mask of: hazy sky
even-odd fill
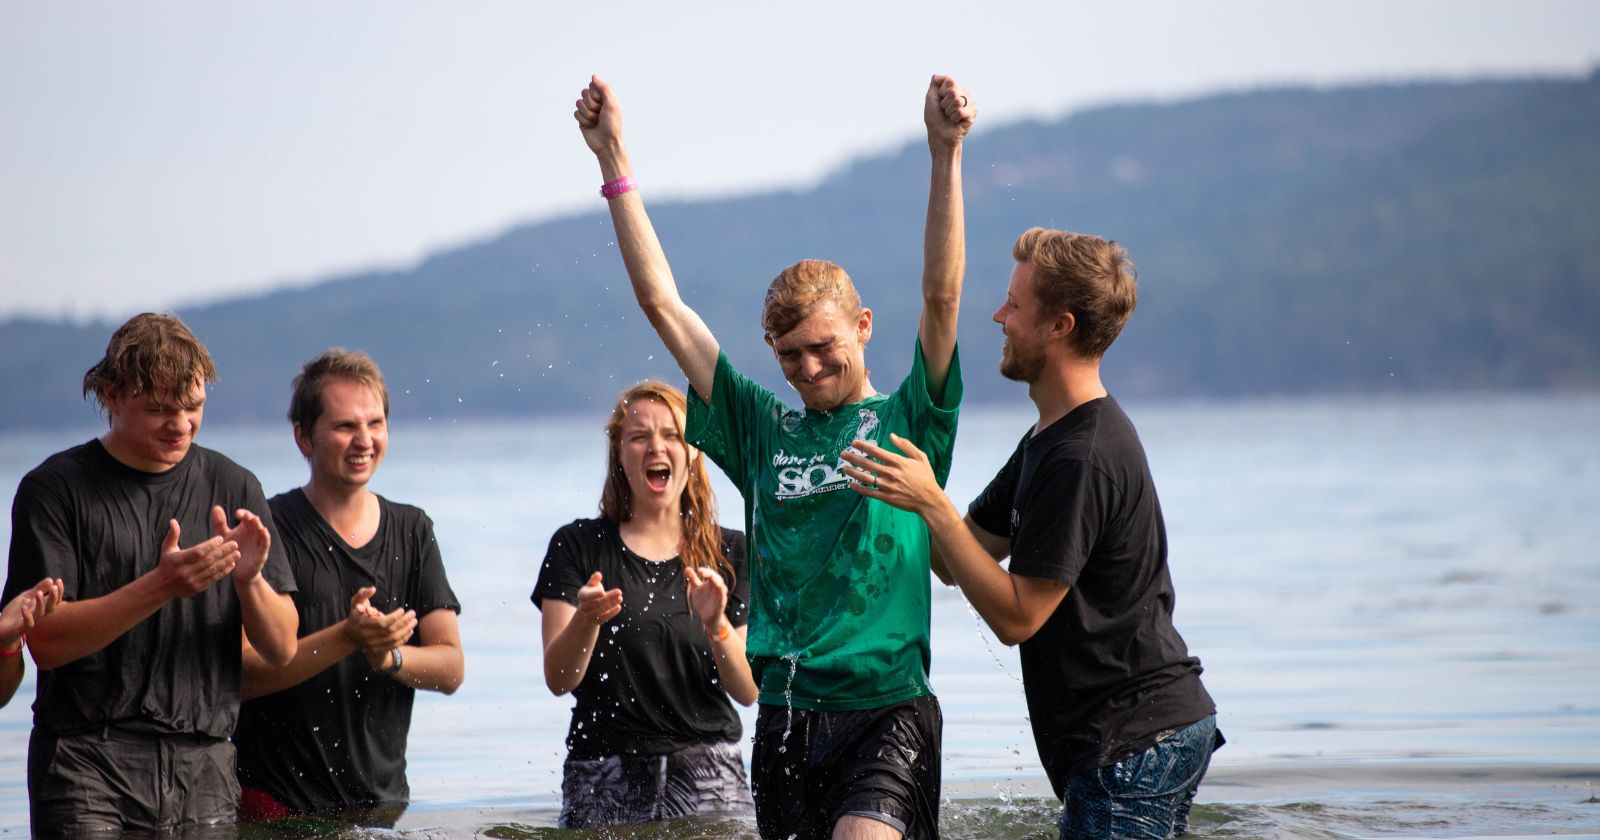
[[[196,2],[6,3],[0,6],[0,317],[23,313],[122,316],[375,266],[404,266],[434,249],[483,237],[524,221],[600,206],[598,170],[570,118],[574,99],[592,71],[614,84],[622,101],[636,174],[649,198],[722,194],[812,181],[851,156],[919,137],[921,96],[930,73],[947,72],[972,89],[980,109],[978,130],[1023,116],[1049,116],[1103,101],[1176,97],[1257,85],[1528,74],[1586,75],[1600,62],[1600,2],[1348,1],[1327,2],[914,2],[704,3],[364,2]]]

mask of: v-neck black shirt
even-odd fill
[[[415,690],[388,676],[374,672],[359,650],[296,686],[244,703],[236,736],[240,783],[269,793],[295,812],[324,811],[408,801],[409,790],[405,775],[405,754]],[[380,521],[376,534],[360,548],[351,547],[318,513],[300,488],[274,497],[270,504],[300,590],[295,596],[302,637],[346,619],[351,596],[362,586],[377,588],[370,604],[385,614],[399,608],[414,610],[420,619],[436,609],[461,610],[448,581],[430,519],[420,508],[392,502],[379,495]]]

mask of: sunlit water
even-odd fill
[[[1600,835],[1600,805],[1589,788],[1600,776],[1600,397],[1485,397],[1128,405],[1149,452],[1170,531],[1180,630],[1200,657],[1229,740],[1200,794],[1195,833],[1215,837],[1302,837]],[[553,529],[596,508],[604,450],[597,417],[501,423],[397,417],[378,492],[425,507],[436,523],[450,577],[462,601],[469,678],[452,698],[420,694],[409,751],[414,804],[395,832],[302,826],[310,836],[754,838],[749,824],[711,820],[588,834],[554,830],[570,700],[550,697],[539,674],[538,615],[526,597]],[[1040,770],[1025,716],[1016,652],[993,641],[956,592],[935,588],[932,678],[944,708],[945,837],[1052,838],[1057,807]],[[1031,419],[1025,402],[1010,409],[970,408],[963,415],[950,488],[964,506],[1000,466]],[[272,493],[304,482],[305,469],[286,428],[203,430],[201,440],[253,469]],[[0,833],[26,833],[24,761],[32,678],[0,716]],[[49,453],[95,434],[87,430],[0,436],[0,487],[11,493],[20,475]],[[725,520],[737,525],[738,498],[717,475]]]

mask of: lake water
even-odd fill
[[[1590,785],[1600,782],[1600,396],[1543,396],[1126,404],[1146,443],[1169,527],[1179,629],[1200,658],[1228,740],[1201,791],[1195,831],[1213,837],[1447,837],[1579,834],[1600,837],[1600,805]],[[551,697],[541,679],[537,614],[527,598],[550,533],[571,518],[594,515],[603,463],[601,417],[511,422],[397,418],[375,490],[426,508],[434,518],[451,579],[463,602],[468,681],[452,698],[420,693],[409,751],[414,803],[396,832],[356,831],[360,837],[754,837],[753,826],[737,823],[692,823],[588,835],[554,830],[570,700]],[[1042,775],[1026,721],[1016,651],[996,643],[957,592],[934,587],[933,680],[944,709],[945,836],[958,838],[1051,837],[1057,806]],[[1021,397],[1012,408],[972,407],[964,411],[949,489],[963,506],[1004,461],[1033,416]],[[286,428],[205,428],[200,439],[255,471],[270,494],[303,483],[306,471]],[[24,766],[32,677],[0,716],[0,834],[26,834]],[[0,436],[0,493],[48,454],[96,434],[85,429]],[[739,499],[717,474],[724,521],[737,525]]]

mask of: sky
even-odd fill
[[[1261,86],[1541,75],[1580,77],[1600,66],[1600,2],[1523,0],[1104,2],[921,2],[695,3],[372,2],[86,2],[0,3],[0,317],[113,318],[307,283],[366,268],[403,268],[432,252],[489,237],[520,223],[601,208],[599,171],[572,121],[573,102],[593,72],[613,84],[625,116],[624,133],[643,193],[651,200],[716,196],[810,184],[851,158],[921,138],[921,97],[931,73],[948,73],[970,89],[980,111],[975,131],[1028,117],[1049,118],[1106,102],[1168,100]]]

